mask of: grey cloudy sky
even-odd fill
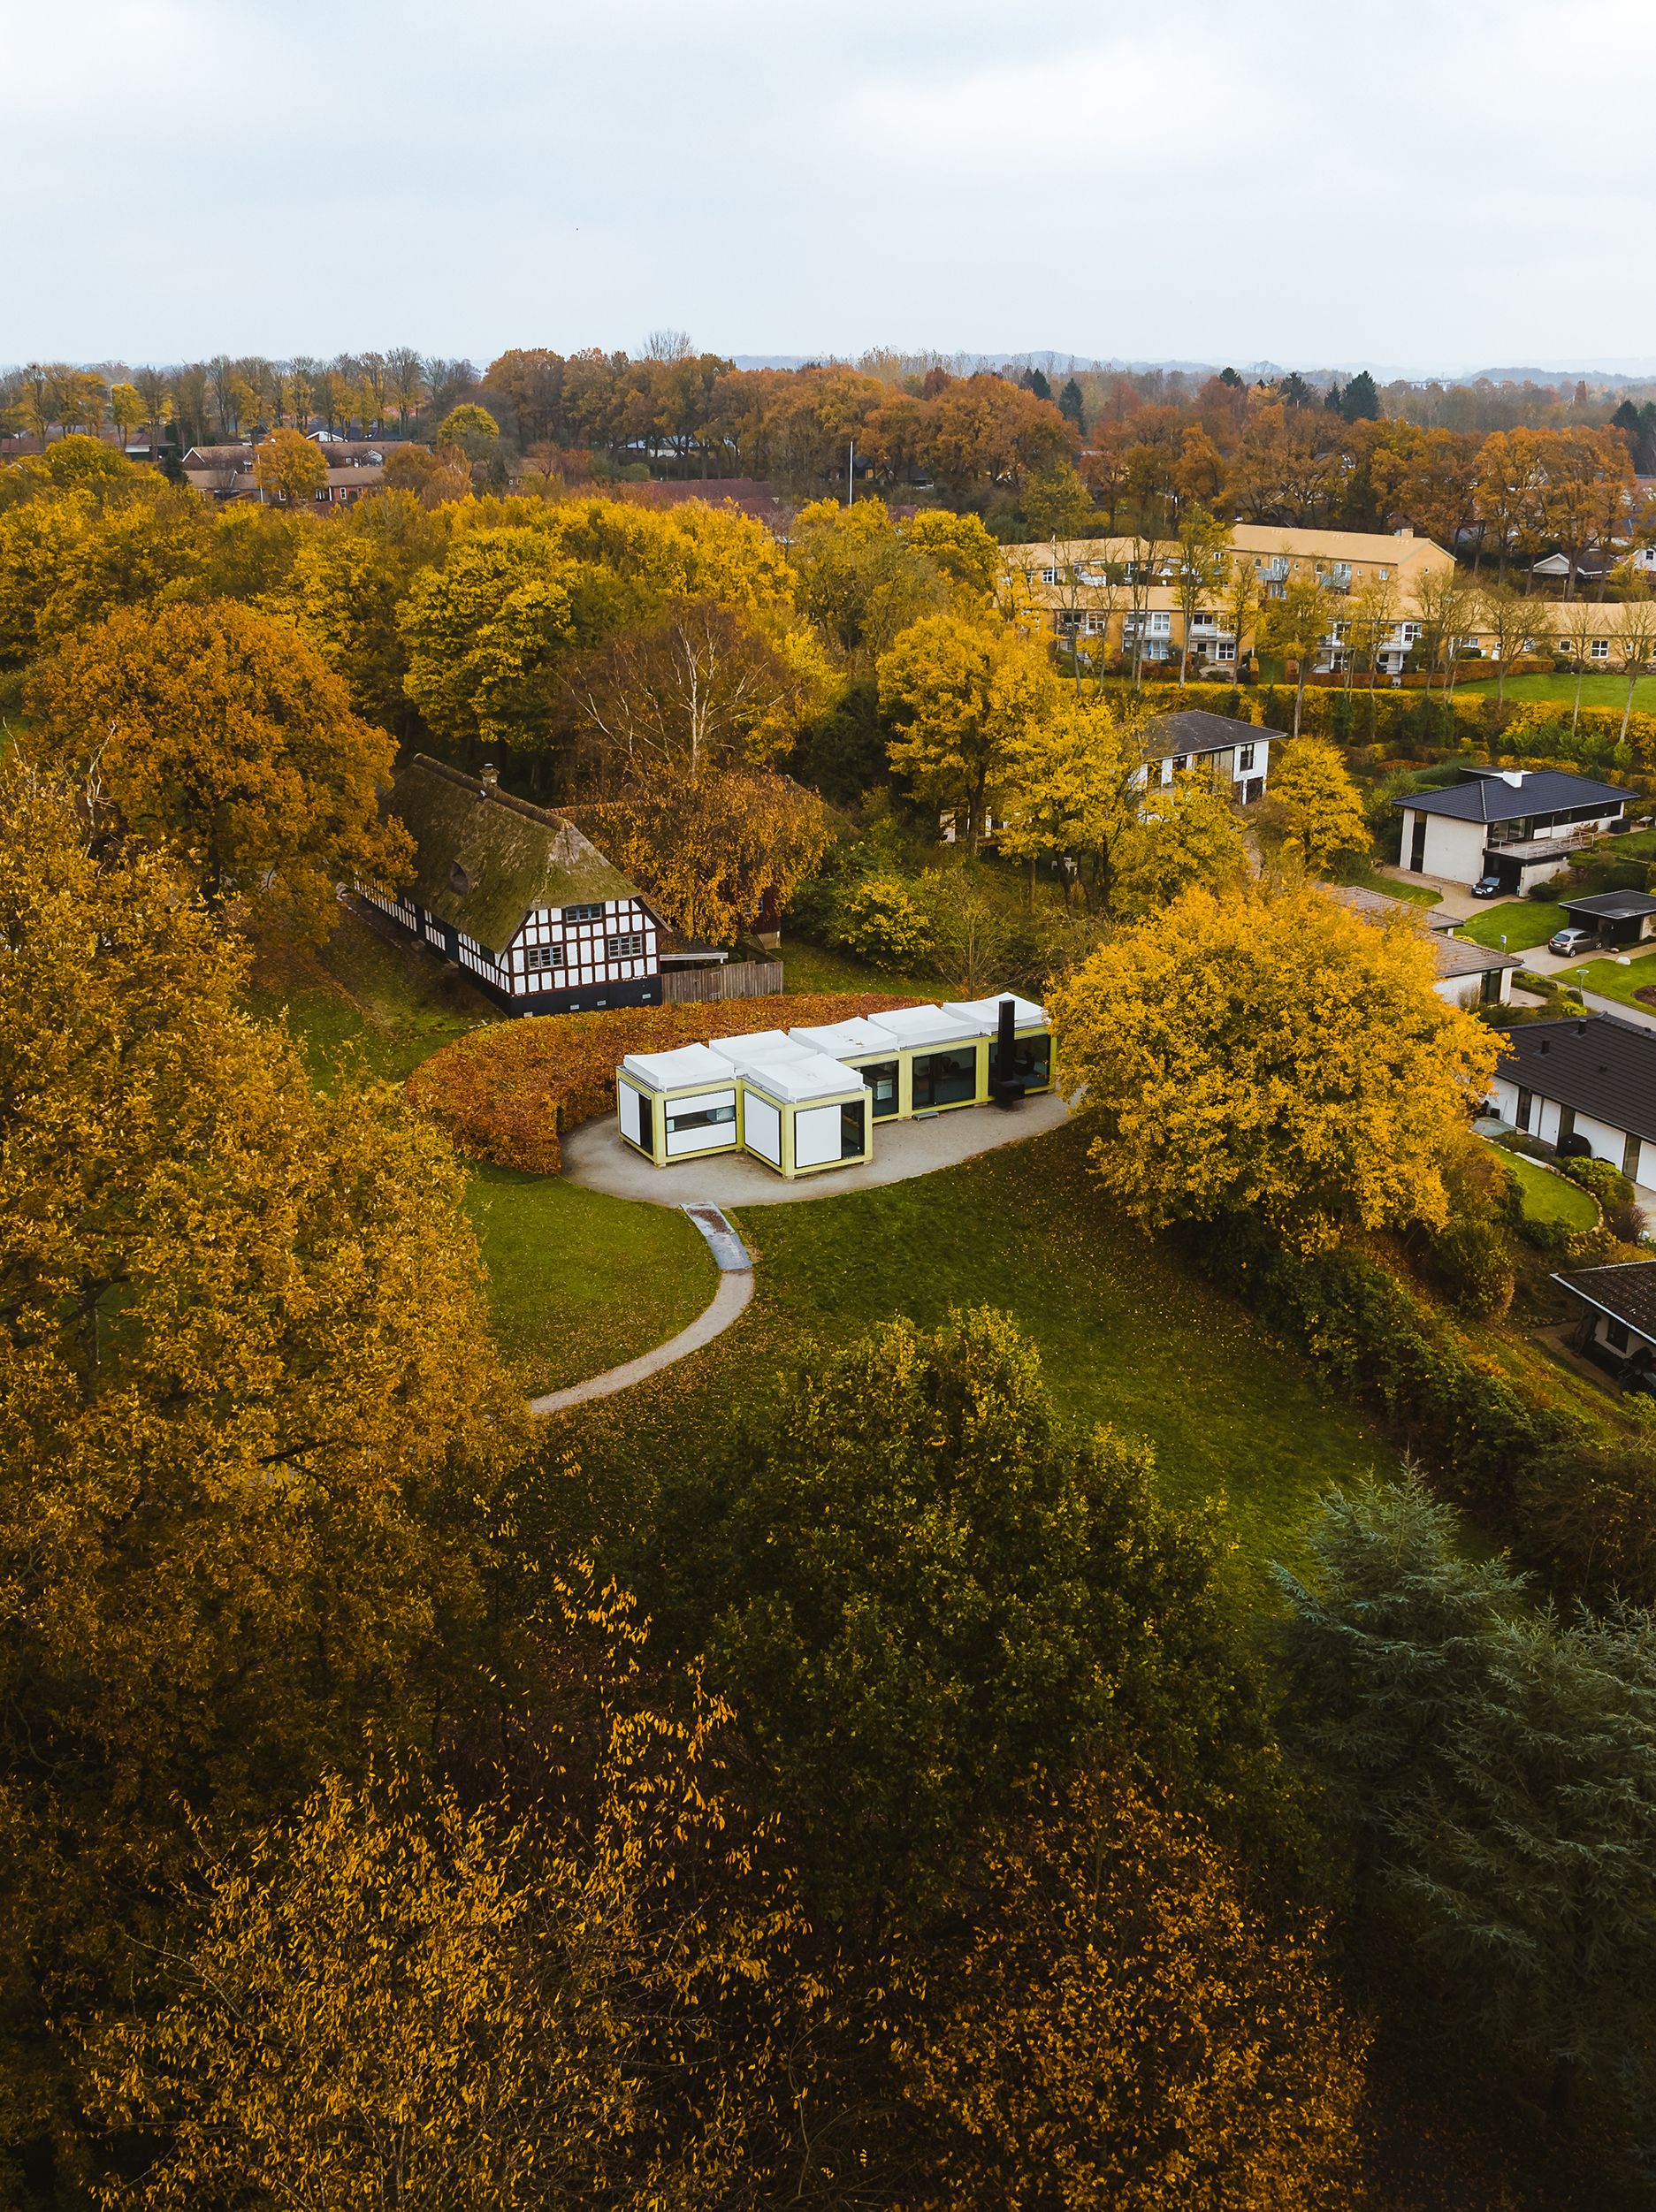
[[[1643,151],[1656,78],[1656,5],[1639,0],[1418,0],[1349,10],[1331,0],[1222,0],[1034,11],[993,0],[80,0],[68,11],[10,4],[0,36],[0,143],[6,148],[6,233],[0,249],[0,361],[332,352],[403,343],[484,361],[510,344],[637,348],[649,329],[673,324],[721,353],[854,355],[866,346],[1424,368],[1656,364],[1656,293],[1649,280],[1656,172]]]

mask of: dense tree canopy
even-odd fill
[[[135,1963],[126,1937],[153,1925],[187,1845],[189,1819],[255,1817],[331,1759],[352,1759],[370,1716],[417,1728],[430,1704],[433,1654],[477,1606],[477,1509],[516,1429],[485,1329],[477,1253],[460,1217],[460,1177],[441,1140],[393,1098],[372,1089],[316,1097],[288,1041],[236,1010],[240,960],[155,855],[96,857],[71,792],[13,763],[0,782],[0,1577],[5,1591],[0,1732],[0,1907],[9,1971],[7,2088],[13,2135],[43,2130],[53,2095],[46,2017]]]
[[[1447,1215],[1443,1163],[1496,1067],[1500,1041],[1486,1027],[1436,996],[1430,946],[1409,922],[1376,928],[1312,887],[1225,900],[1194,889],[1102,948],[1052,995],[1059,1051],[1069,1079],[1087,1088],[1087,1115],[1101,1131],[1091,1156],[1104,1186],[1150,1224],[1253,1213],[1289,1244],[1309,1250],[1332,1242],[1343,1228],[1444,1223]]]

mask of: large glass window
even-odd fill
[[[860,1071],[863,1081],[871,1095],[872,1112],[874,1118],[890,1117],[897,1114],[899,1108],[898,1077],[898,1062],[893,1060],[865,1066]]]
[[[973,1100],[977,1095],[975,1049],[916,1056],[912,1064],[913,1106],[918,1110]]]
[[[1014,1040],[1011,1075],[1026,1091],[1042,1088],[1049,1083],[1051,1041],[1049,1034],[1042,1034]],[[996,1081],[1000,1074],[998,1038],[990,1042],[989,1071],[991,1087]]]
[[[841,1159],[845,1160],[862,1158],[866,1151],[866,1121],[868,1101],[865,1098],[844,1102],[841,1109]]]

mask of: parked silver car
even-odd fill
[[[1594,942],[1594,932],[1577,927],[1566,927],[1556,931],[1548,941],[1548,950],[1555,954],[1568,957],[1577,957],[1590,950]]]

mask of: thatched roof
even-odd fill
[[[416,858],[411,896],[423,906],[497,955],[509,947],[530,911],[638,897],[637,890],[568,819],[506,794],[491,782],[476,778],[425,755],[416,755],[395,777],[389,805],[414,839]]]

